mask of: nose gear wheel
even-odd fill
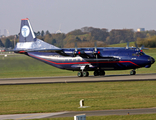
[[[135,69],[134,71],[133,69],[131,72],[130,70],[130,75],[135,75],[136,73]]]

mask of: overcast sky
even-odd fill
[[[35,32],[43,30],[45,31],[48,30],[52,33],[56,32],[59,28],[61,23],[61,32],[67,33],[73,30],[81,28],[87,26],[89,27],[106,28],[110,31],[112,29],[122,29],[124,28],[137,30],[137,28],[144,28],[147,30],[156,30],[156,0],[0,0],[0,26],[1,34],[4,34],[4,29],[8,29],[11,35],[18,34],[19,32],[21,19],[25,18],[29,18],[32,26]]]

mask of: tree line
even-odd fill
[[[64,48],[69,47],[74,47],[76,41],[79,47],[92,47],[94,46],[94,42],[96,41],[98,46],[104,47],[108,45],[113,44],[129,42],[138,41],[136,42],[140,45],[144,44],[147,47],[156,47],[156,31],[154,30],[147,31],[141,32],[136,32],[132,29],[113,29],[110,31],[107,30],[109,29],[101,28],[103,29],[98,28],[88,27],[82,27],[84,28],[74,30],[66,34],[64,33],[50,33],[48,30],[46,31],[41,30],[43,31],[34,32],[37,38],[54,45],[58,47]],[[13,48],[16,43],[18,42],[19,38],[19,36],[17,35],[15,36],[11,36],[4,38],[0,38],[0,47],[4,47],[9,48],[9,47]]]
[[[156,47],[156,35],[153,36],[152,36],[145,38],[138,38],[137,40],[137,44],[140,46],[144,45],[145,47],[152,48]]]

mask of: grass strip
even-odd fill
[[[156,81],[137,81],[133,82],[111,82],[89,83],[69,83],[47,84],[43,84],[21,85],[0,85],[0,114],[4,114],[25,113],[43,113],[47,112],[68,111],[80,111],[95,110],[122,109],[145,108],[156,107],[156,90],[155,92]],[[77,108],[79,107],[79,102],[83,98],[85,101],[85,106],[91,106],[84,109]]]

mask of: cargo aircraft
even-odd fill
[[[95,43],[95,47],[91,48],[59,48],[53,45],[47,43],[35,37],[34,33],[29,20],[28,18],[25,19],[21,19],[21,26],[20,30],[19,41],[16,45],[13,52],[17,53],[24,54],[31,57],[41,61],[58,68],[68,70],[74,71],[78,71],[77,76],[80,77],[85,77],[89,76],[89,72],[87,71],[94,71],[94,76],[103,76],[105,75],[105,71],[112,70],[125,70],[129,69],[133,70],[129,73],[134,76],[136,73],[136,69],[144,67],[147,68],[151,67],[151,65],[155,62],[154,58],[145,54],[142,50],[136,46],[137,47],[129,47],[129,44],[125,47],[97,47]]]

